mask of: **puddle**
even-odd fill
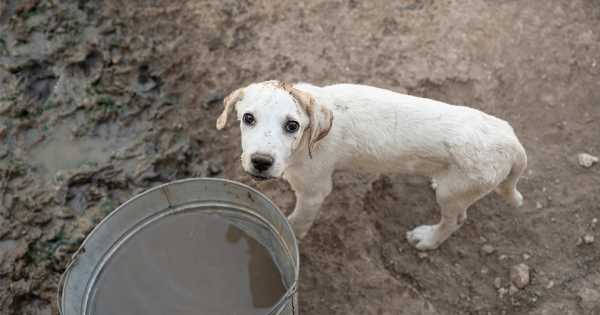
[[[108,162],[112,153],[118,148],[117,140],[111,139],[105,139],[102,137],[85,137],[73,139],[71,129],[67,126],[63,126],[46,133],[51,135],[44,141],[34,146],[28,154],[34,165],[40,166],[46,171],[52,175],[61,170],[76,169],[86,164],[100,164]]]
[[[205,315],[238,314],[252,315],[266,314],[283,295],[285,291],[281,274],[268,251],[258,242],[227,220],[217,215],[194,211],[165,217],[150,224],[135,234],[112,255],[97,279],[87,313],[91,315],[143,314],[148,315],[168,314],[173,315],[201,314]]]

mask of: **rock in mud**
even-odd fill
[[[536,209],[542,209],[543,207],[542,203],[538,201],[536,201]]]
[[[583,243],[586,244],[591,244],[593,243],[595,239],[593,235],[589,234],[587,234],[583,236]]]
[[[595,156],[591,155],[587,153],[580,153],[578,156],[578,161],[579,165],[583,167],[588,168],[592,167],[595,163],[599,162],[599,158]]]
[[[490,255],[494,253],[496,251],[494,247],[492,245],[488,244],[484,244],[481,248],[481,252],[486,255]]]
[[[494,280],[494,286],[496,289],[500,289],[502,286],[502,279],[500,277],[496,277]]]
[[[514,284],[516,288],[522,289],[528,285],[530,281],[530,268],[528,265],[524,264],[521,263],[512,267],[510,273],[510,277],[512,284]]]

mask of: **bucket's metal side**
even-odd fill
[[[90,233],[74,256],[63,276],[63,286],[59,293],[59,310],[62,315],[83,315],[83,303],[86,299],[87,289],[95,269],[105,254],[109,252],[112,246],[139,220],[150,214],[157,213],[170,206],[163,194],[159,193],[159,187],[140,194],[129,200],[106,216]]]
[[[285,259],[288,263],[282,264],[282,272],[288,286],[288,290],[271,313],[279,315],[298,315],[297,295],[296,291],[299,271],[299,255],[297,242],[290,226],[282,212],[266,197],[258,191],[240,183],[222,179],[198,178],[177,181],[162,185],[144,192],[134,197],[110,213],[90,234],[83,243],[64,273],[60,283],[58,300],[60,315],[82,315],[90,284],[98,266],[106,254],[111,251],[111,247],[116,244],[139,222],[164,212],[187,206],[218,203],[231,205],[257,217],[273,231],[286,253],[274,253],[288,257],[279,257],[275,260]]]

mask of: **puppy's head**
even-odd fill
[[[251,85],[233,92],[224,99],[224,110],[217,121],[217,129],[222,129],[226,125],[228,117],[235,109],[240,122],[242,149],[241,157],[243,169],[255,178],[260,179],[267,179],[282,176],[294,155],[298,152],[305,152],[311,157],[316,143],[328,134],[332,124],[332,113],[327,109],[318,105],[310,94],[299,90],[288,84],[275,81],[268,81]]]

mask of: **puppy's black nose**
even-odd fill
[[[262,172],[267,170],[271,167],[273,163],[273,159],[271,156],[263,154],[254,154],[251,156],[251,160],[252,164],[257,171]]]

